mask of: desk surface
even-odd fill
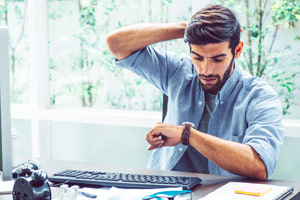
[[[76,162],[63,161],[51,160],[39,160],[43,171],[45,171],[50,175],[56,172],[66,169],[76,169],[87,170],[106,171],[114,172],[135,173],[145,174],[154,175],[152,174],[161,175],[177,175],[192,176],[196,176],[202,179],[202,183],[193,189],[193,199],[197,200],[201,197],[206,195],[225,184],[232,181],[246,182],[257,183],[264,183],[268,184],[286,186],[290,186],[294,188],[294,192],[289,196],[285,199],[289,199],[293,196],[300,191],[300,182],[287,181],[277,180],[257,181],[252,179],[235,177],[224,176],[220,176],[204,174],[195,173],[179,172],[158,170],[146,169],[125,169],[120,167],[108,166],[104,166],[99,164],[95,164]],[[11,200],[13,196],[9,195],[0,195],[0,200]],[[51,188],[52,195],[55,199],[57,192],[57,188]]]

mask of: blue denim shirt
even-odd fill
[[[259,155],[266,167],[268,176],[270,176],[274,170],[283,144],[284,131],[282,123],[282,108],[280,100],[276,93],[266,82],[259,78],[255,77],[244,71],[237,65],[233,72],[217,95],[216,98],[216,106],[211,116],[208,126],[208,134],[227,140],[250,145]],[[199,82],[199,78],[191,60],[188,56],[184,56],[162,50],[162,49],[149,46],[124,59],[115,63],[124,68],[131,70],[148,81],[164,93],[169,96],[168,107],[168,111],[165,120],[166,123],[179,125],[187,121],[191,122],[195,124],[199,124],[204,108],[205,103],[204,92]],[[148,167],[166,170],[171,170],[179,160],[186,150],[187,146],[180,144],[176,146],[172,147],[165,147],[153,150],[152,154],[149,160]],[[219,175],[234,175],[208,160],[209,173]]]

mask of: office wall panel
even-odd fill
[[[300,147],[299,149],[300,143],[300,137],[285,137],[284,144],[278,163],[277,167],[274,172],[271,178],[275,179],[286,180],[296,181],[300,181],[300,156],[299,158],[300,152]]]
[[[12,119],[11,125],[12,129],[15,128],[18,133],[18,135],[16,141],[16,145],[17,157],[20,158],[31,158],[32,156],[32,147],[31,149],[32,143],[31,126],[31,122],[28,120],[20,120],[14,119],[13,121]]]
[[[51,138],[52,158],[55,159],[88,162],[127,167],[140,167],[142,168],[146,166],[150,153],[147,149],[147,143],[145,140],[145,133],[149,130],[146,128],[141,128],[121,126],[109,126],[86,124],[59,122],[51,122]]]

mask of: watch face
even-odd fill
[[[189,125],[193,128],[196,126],[191,122],[183,122],[182,125]]]

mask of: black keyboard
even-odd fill
[[[93,171],[71,170],[66,170],[54,174],[47,179],[52,182],[56,184],[63,183],[82,186],[110,186],[129,188],[154,188],[177,187],[181,187],[186,190],[187,189],[191,189],[198,185],[201,181],[201,179],[197,177],[174,176],[148,175],[137,174],[117,173],[105,172]]]

